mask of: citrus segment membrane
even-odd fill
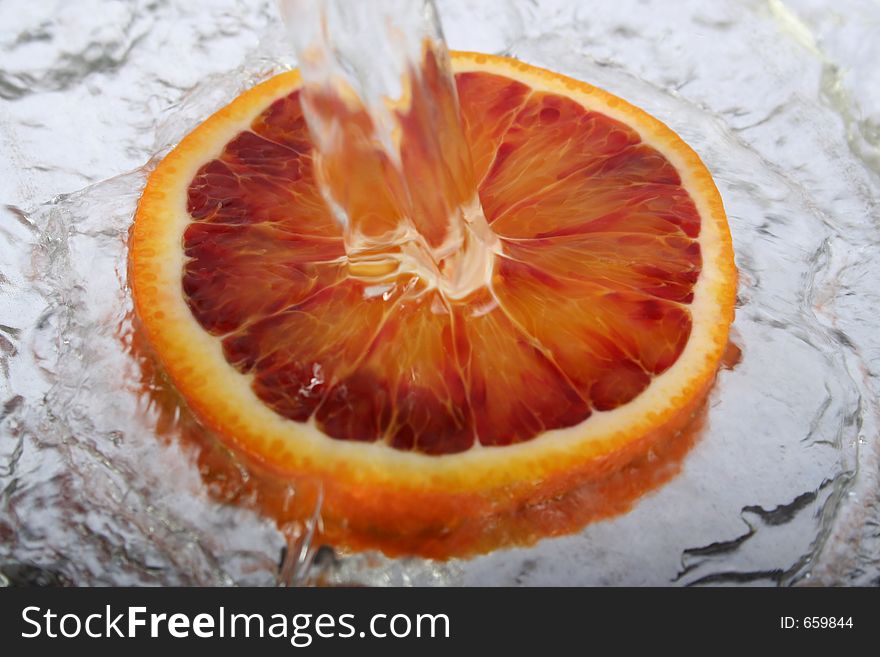
[[[537,195],[583,170],[601,170],[619,155],[623,167],[631,166],[627,147],[639,144],[640,138],[634,130],[597,112],[590,112],[578,103],[555,94],[532,93],[517,113],[497,149],[494,160],[480,189],[480,196],[487,219],[491,222],[502,215],[504,211]]]
[[[347,276],[341,229],[323,202],[314,177],[311,150],[296,91],[276,101],[224,147],[221,156],[203,165],[189,186],[188,209],[193,221],[184,234],[185,266],[182,286],[189,308],[206,331],[223,336],[224,356],[241,373],[253,376],[252,388],[261,400],[285,418],[301,422],[313,418],[323,434],[336,439],[385,443],[393,449],[445,454],[530,440],[547,431],[580,424],[595,410],[606,411],[629,402],[675,362],[690,335],[691,321],[688,307],[700,269],[699,217],[673,166],[629,127],[557,94],[534,93],[521,83],[486,73],[464,73],[458,81],[465,131],[482,181],[478,191],[489,223],[503,239],[490,289],[453,303],[407,279],[374,286]]]

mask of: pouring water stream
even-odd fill
[[[433,0],[351,3],[338,0],[281,0],[282,12],[299,59],[303,79],[302,100],[307,123],[315,146],[318,176],[324,194],[344,229],[345,244],[352,275],[380,283],[407,273],[416,275],[430,287],[438,287],[448,299],[463,298],[489,282],[498,241],[489,228],[481,208],[471,158],[460,121],[457,93],[446,46]]]

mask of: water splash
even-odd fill
[[[324,194],[344,229],[345,248],[353,275],[378,284],[396,279],[402,274],[416,274],[431,288],[440,288],[447,298],[463,298],[489,283],[499,242],[488,226],[480,204],[472,162],[460,120],[457,92],[446,46],[433,0],[388,0],[355,4],[333,0],[283,0],[280,5],[298,55],[303,82],[301,101],[315,150],[316,171]]]

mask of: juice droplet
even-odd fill
[[[729,340],[721,361],[721,367],[725,369],[732,370],[742,361],[743,351],[733,340]]]

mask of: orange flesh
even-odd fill
[[[490,288],[453,303],[410,276],[380,289],[348,275],[341,230],[323,201],[312,170],[311,146],[296,92],[275,102],[227,146],[221,156],[203,166],[189,186],[188,209],[193,221],[185,233],[184,293],[191,311],[205,330],[222,338],[226,359],[243,373],[252,373],[254,393],[280,415],[300,422],[312,418],[326,435],[342,440],[386,441],[394,448],[436,455],[525,441],[548,430],[576,425],[596,411],[610,410],[630,401],[679,358],[691,332],[690,302],[701,267],[699,214],[671,164],[626,126],[559,95],[536,92],[503,76],[473,71],[456,75],[463,122],[485,215],[502,242]]]

